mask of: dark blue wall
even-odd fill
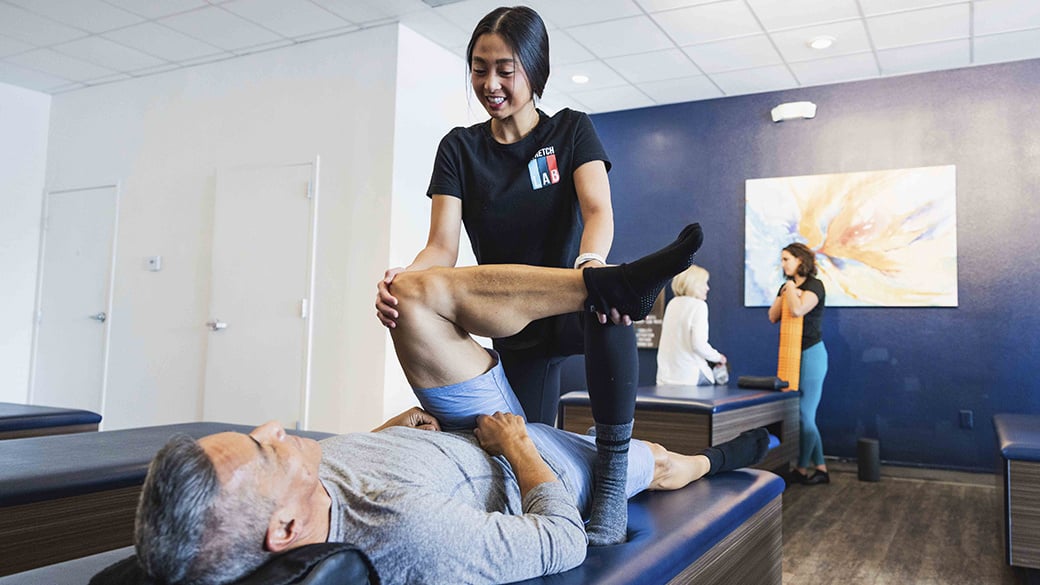
[[[818,417],[827,455],[854,457],[857,436],[879,437],[882,460],[935,467],[992,470],[996,445],[990,417],[997,412],[1040,412],[1040,341],[1040,60],[1022,62],[713,100],[597,115],[592,118],[614,164],[610,174],[617,230],[611,261],[626,261],[661,246],[692,219],[704,225],[706,239],[697,261],[711,272],[710,314],[711,342],[732,362],[734,376],[775,374],[778,330],[767,320],[766,309],[743,307],[744,199],[746,179],[956,164],[959,307],[955,308],[828,308],[823,332],[831,360]],[[808,100],[819,105],[816,119],[772,123],[768,112],[780,102]],[[655,351],[641,352],[641,384],[654,383]],[[974,411],[975,429],[961,429],[957,421],[960,409]]]

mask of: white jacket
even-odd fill
[[[689,296],[676,296],[667,305],[663,320],[657,359],[657,384],[700,385],[708,385],[716,383],[709,362],[717,362],[721,360],[721,354],[709,344],[708,308],[705,301]]]

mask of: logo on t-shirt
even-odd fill
[[[538,151],[530,162],[528,166],[533,189],[536,190],[548,185],[560,182],[560,175],[553,146],[547,146]]]

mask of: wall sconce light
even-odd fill
[[[791,102],[780,104],[771,110],[771,114],[773,122],[778,122],[800,118],[810,119],[815,117],[817,108],[816,104],[808,101],[802,101],[800,102]]]

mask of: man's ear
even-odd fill
[[[268,550],[274,553],[282,552],[290,548],[300,535],[299,528],[299,523],[289,514],[287,510],[280,509],[273,514],[269,523],[265,538],[265,545]]]

